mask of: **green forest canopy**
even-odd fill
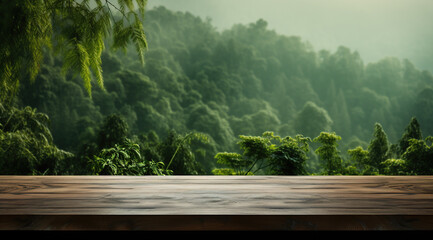
[[[364,64],[360,55],[346,46],[341,46],[334,52],[323,50],[317,51],[307,42],[298,37],[281,35],[267,28],[267,22],[262,19],[246,25],[239,24],[219,33],[208,20],[204,20],[187,12],[174,12],[162,7],[146,11],[143,26],[149,48],[144,54],[143,65],[133,45],[125,45],[126,52],[101,51],[101,63],[104,88],[93,88],[90,98],[80,76],[62,72],[65,59],[48,49],[43,50],[43,63],[33,81],[22,81],[13,107],[2,106],[0,110],[1,135],[0,158],[0,170],[2,174],[235,174],[388,174],[430,174],[432,169],[433,150],[430,137],[433,133],[433,74],[417,69],[410,61],[387,57],[375,63]],[[261,156],[248,154],[259,149],[265,150]],[[224,169],[231,164],[237,168]]]

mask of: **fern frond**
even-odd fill
[[[126,27],[122,26],[124,25],[123,19],[116,21],[113,27],[113,42],[112,46],[114,50],[119,49],[126,50],[126,46],[129,40],[131,30],[130,27]]]
[[[104,41],[111,33],[113,37],[113,49],[125,49],[130,40],[135,44],[141,63],[144,63],[144,52],[147,48],[147,43],[142,24],[140,14],[144,16],[145,7],[147,0],[132,0],[118,0],[116,5],[109,0],[97,0],[93,1],[87,0],[23,0],[18,2],[12,1],[0,1],[1,9],[14,9],[13,14],[8,14],[3,17],[4,22],[0,31],[3,38],[0,47],[0,95],[0,102],[15,96],[20,79],[25,78],[35,79],[39,71],[43,58],[43,47],[53,45],[54,53],[63,55],[64,59],[63,74],[66,69],[71,69],[82,77],[86,91],[91,95],[91,78],[93,72],[98,84],[103,89],[103,78],[101,64],[101,55],[105,47]],[[120,20],[116,20],[110,8],[114,9],[121,14]]]
[[[125,7],[127,7],[131,12],[135,10],[134,4],[133,4],[132,0],[118,0],[118,3],[123,12],[125,11]]]
[[[84,47],[79,43],[76,43],[76,48],[79,59],[80,74],[83,80],[85,89],[86,89],[89,95],[90,97],[91,95],[91,73],[89,67],[89,57],[88,53]]]
[[[146,5],[147,5],[147,0],[136,0],[138,7],[139,12],[142,14],[144,14]]]
[[[65,73],[68,69],[79,69],[80,75],[83,80],[84,86],[90,97],[91,95],[91,73],[89,68],[90,66],[90,60],[89,55],[85,47],[77,39],[73,39],[69,43],[70,46],[65,53],[65,59],[62,71]]]
[[[144,64],[144,53],[148,46],[145,33],[144,32],[142,23],[140,19],[137,14],[134,14],[135,20],[134,25],[132,31],[131,39],[132,39],[136,47],[136,49],[140,58],[141,63]]]
[[[98,85],[101,89],[105,91],[104,82],[102,72],[103,72],[100,64],[98,64],[92,63],[91,66],[93,72],[96,78]]]
[[[89,54],[90,66],[94,75],[95,75],[97,82],[98,86],[103,90],[105,90],[104,86],[104,82],[103,78],[101,65],[102,63],[101,59],[101,55],[105,47],[104,48],[104,43],[103,38],[100,33],[100,35],[95,37],[91,40],[91,44],[87,47]]]
[[[147,48],[147,41],[143,30],[138,28],[134,28],[131,37],[134,43],[138,54],[140,59],[141,64],[144,64],[144,55],[145,51]]]

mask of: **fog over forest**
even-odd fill
[[[131,175],[268,175],[406,175],[433,174],[433,0],[201,0],[163,0],[135,1],[97,1],[45,0],[32,2],[0,2],[0,34],[3,38],[0,50],[0,174]]]
[[[229,29],[232,25],[238,23],[247,24],[262,18],[268,22],[268,28],[276,30],[279,34],[300,36],[304,41],[310,42],[315,50],[327,49],[334,52],[338,46],[342,45],[359,52],[365,63],[376,61],[386,56],[394,56],[400,58],[408,58],[419,68],[433,71],[433,1],[428,0],[280,0],[148,0],[149,9],[161,5],[175,11],[187,11],[204,19],[210,18],[213,25],[219,30]]]

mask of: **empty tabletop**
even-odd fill
[[[10,176],[2,175],[0,179],[0,229],[5,230],[246,230],[401,230],[433,230],[433,176]]]

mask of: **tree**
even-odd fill
[[[193,150],[191,147],[192,141],[198,141],[202,142],[207,143],[209,139],[207,135],[197,132],[193,132],[183,135],[177,134],[175,130],[170,130],[165,140],[158,145],[157,150],[161,157],[161,161],[165,164],[167,170],[172,170],[174,174],[188,174],[195,175],[203,173],[203,170],[200,164],[196,160]]]
[[[420,140],[424,138],[422,138],[422,133],[420,128],[420,124],[419,123],[415,117],[413,117],[408,125],[405,130],[399,142],[399,154],[401,155],[405,152],[409,145],[409,140],[412,139],[416,139]]]
[[[325,52],[322,52],[323,60],[320,67],[322,68],[323,74],[326,79],[333,79],[335,83],[338,88],[348,89],[354,86],[359,86],[359,82],[363,74],[364,70],[364,64],[360,57],[359,52],[351,52],[349,48],[343,46],[339,46],[335,53],[326,55]],[[329,87],[324,85],[328,82],[324,80],[321,84],[322,87]]]
[[[387,159],[387,155],[389,147],[389,144],[387,136],[384,130],[383,129],[381,124],[375,122],[375,126],[373,134],[373,138],[372,138],[368,147],[369,156],[370,162],[372,166],[380,171],[381,167],[381,163]]]
[[[244,170],[249,167],[251,165],[252,161],[248,159],[244,159],[244,158],[241,154],[235,153],[224,152],[220,152],[215,155],[215,159],[216,159],[218,164],[224,165],[228,167],[229,168],[217,168],[212,170],[213,175],[252,175],[252,173]]]
[[[305,163],[308,158],[307,154],[309,151],[309,143],[310,139],[302,136],[303,135],[297,135],[293,138],[289,136],[282,138],[281,145],[276,148],[272,153],[269,159],[270,171],[271,175],[302,175],[306,174]]]
[[[375,63],[370,63],[366,65],[365,70],[365,82],[369,88],[374,89],[378,94],[383,95],[390,95],[394,92],[401,93],[397,91],[404,88],[398,88],[402,86],[404,71],[400,60],[394,57],[387,57],[382,59]]]
[[[323,170],[325,174],[332,175],[337,174],[341,174],[343,170],[343,164],[342,159],[337,148],[338,144],[337,142],[341,140],[341,137],[335,134],[336,133],[321,132],[319,136],[312,140],[321,144],[315,151],[319,156],[322,162]]]
[[[350,159],[349,161],[357,168],[358,172],[362,175],[368,175],[373,173],[370,164],[369,152],[368,151],[363,149],[361,146],[357,146],[357,147],[353,149],[349,149],[348,152]]]
[[[413,104],[412,108],[420,123],[423,124],[423,131],[428,135],[432,135],[433,133],[433,126],[429,123],[433,122],[433,85],[430,83],[427,87],[423,88],[420,92],[416,94],[415,102]]]
[[[351,128],[351,120],[350,115],[348,110],[344,92],[340,89],[338,92],[338,96],[336,96],[334,101],[332,101],[332,105],[331,105],[329,113],[333,120],[333,125],[335,129],[335,131],[339,133],[342,137],[349,137],[352,135]]]
[[[331,130],[332,120],[325,109],[318,106],[313,102],[306,102],[302,109],[298,114],[295,119],[294,126],[295,130],[305,136],[311,137],[319,135],[322,131],[326,132]]]
[[[65,162],[74,157],[74,154],[58,149],[53,143],[51,133],[48,127],[49,120],[48,116],[29,107],[22,109],[4,107],[0,103],[0,174],[25,175],[48,174],[58,174],[65,173],[65,168],[68,167]]]
[[[114,114],[105,118],[101,128],[99,132],[97,141],[98,149],[110,148],[115,146],[115,144],[121,144],[127,139],[128,131],[128,126],[124,119],[120,115]]]
[[[216,154],[217,163],[226,166],[230,168],[216,169],[212,171],[215,175],[252,175],[261,171],[276,175],[301,175],[306,173],[304,164],[307,159],[307,153],[309,150],[309,143],[310,139],[302,136],[298,135],[293,138],[289,136],[282,138],[275,135],[272,131],[264,132],[262,136],[239,136],[240,140],[238,143],[244,154],[223,152]]]
[[[140,101],[146,102],[150,102],[154,101],[157,95],[158,90],[155,82],[150,81],[148,77],[138,72],[127,70],[123,70],[116,73],[115,77],[120,79],[124,89],[125,93],[125,99],[122,99],[124,103],[132,105]]]
[[[91,174],[102,175],[169,175],[173,172],[164,168],[164,163],[144,159],[140,152],[140,146],[127,138],[122,144],[116,144],[112,147],[102,149],[100,153],[89,160],[89,166]]]
[[[218,144],[227,148],[233,143],[234,139],[233,133],[229,123],[224,117],[220,115],[219,111],[211,108],[207,105],[203,104],[196,104],[191,107],[188,118],[186,120],[186,127],[191,130],[194,131],[206,133]]]
[[[247,173],[251,172],[255,167],[254,171],[259,171],[264,164],[263,162],[267,160],[275,149],[276,149],[276,145],[275,141],[279,141],[279,137],[273,135],[273,132],[264,132],[262,136],[248,136],[240,135],[239,137],[241,140],[237,143],[243,151],[243,156],[245,157],[246,161],[250,162],[248,169],[244,170]]]
[[[408,175],[407,166],[407,164],[405,160],[401,159],[396,159],[390,158],[381,163],[382,167],[382,172],[386,175]]]
[[[63,57],[64,71],[71,69],[80,75],[87,91],[91,97],[91,90],[92,74],[96,77],[99,86],[103,89],[103,81],[101,63],[101,54],[105,47],[105,41],[112,33],[112,48],[117,49],[126,49],[127,43],[132,39],[142,62],[144,62],[144,50],[148,47],[142,24],[146,2],[146,0],[137,0],[135,5],[132,0],[123,0],[117,1],[117,6],[108,0],[91,2],[87,0],[80,1],[68,0],[25,0],[23,1],[0,1],[0,13],[2,17],[0,24],[0,36],[2,36],[2,43],[0,47],[0,101],[10,103],[18,90],[20,80],[27,78],[33,80],[38,73],[43,59],[44,49],[51,47]],[[123,16],[119,17],[113,15],[114,9]]]
[[[425,140],[421,139],[413,139],[415,138],[409,140],[409,145],[402,157],[406,162],[407,168],[410,173],[420,175],[428,175],[433,174],[433,137],[429,136]],[[427,143],[430,142],[430,145]]]

